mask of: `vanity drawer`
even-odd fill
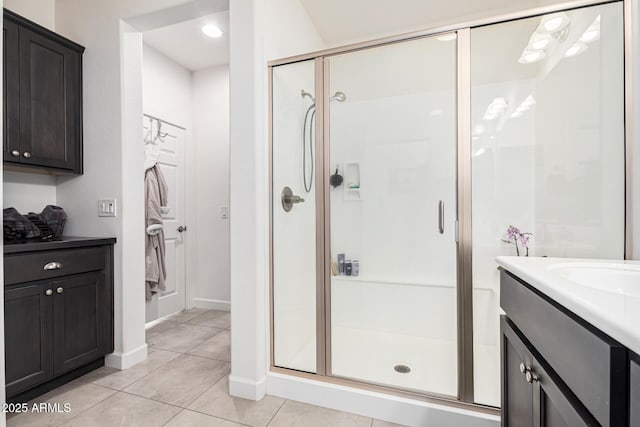
[[[624,347],[581,319],[567,311],[509,273],[503,270],[501,274],[500,303],[506,314],[553,370],[591,413],[602,426],[621,426],[626,424],[627,410],[626,398],[627,372],[627,353]]]
[[[5,255],[4,260],[4,275],[5,285],[8,285],[52,278],[91,271],[101,270],[105,268],[105,247],[86,247],[83,248],[25,253]]]

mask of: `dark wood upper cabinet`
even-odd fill
[[[46,169],[49,173],[58,174],[71,173],[82,174],[82,61],[83,47],[63,37],[5,9],[4,14],[4,90],[3,94],[4,120],[4,161],[6,166],[13,166],[23,169]]]

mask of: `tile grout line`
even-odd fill
[[[275,418],[279,413],[283,406],[287,403],[288,399],[284,399],[283,403],[280,405],[278,409],[274,414],[266,425],[265,427],[269,427]]]
[[[183,408],[183,409],[179,411],[168,420],[164,423],[162,425],[163,427],[170,423],[170,422],[186,410],[186,409]]]
[[[65,421],[61,424],[56,424],[56,426],[60,426],[68,423],[72,421],[72,420],[85,413],[96,406],[115,395],[118,391],[110,388],[99,386],[95,384],[91,383],[84,383],[86,384],[90,384],[97,387],[104,388],[109,391],[113,391],[115,392],[111,394],[95,403],[84,410],[74,415],[67,420]]]
[[[192,401],[187,404],[185,408],[187,408],[191,405],[201,397],[222,380],[230,375],[230,372],[225,374],[220,378],[214,382],[211,386],[207,388],[201,393],[195,397]]]
[[[234,420],[218,416],[215,416],[198,410],[186,408],[184,409],[186,410],[214,418],[231,422],[242,426],[251,427],[256,427],[249,424],[247,424]]]

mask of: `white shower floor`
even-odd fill
[[[332,331],[332,371],[334,375],[395,387],[423,392],[452,396],[457,395],[457,358],[455,341],[431,339],[360,329],[334,327]],[[481,367],[476,374],[476,395],[478,400],[486,404],[499,405],[499,366],[496,357],[496,346],[485,346],[475,347],[476,366]],[[405,374],[394,371],[395,365],[406,365],[412,370]]]
[[[455,343],[451,341],[431,339],[353,328],[334,327],[332,331],[332,375],[383,385],[422,392],[453,396],[457,395],[457,359]],[[475,365],[475,390],[476,402],[492,406],[500,406],[499,374],[499,346],[476,345],[474,349]],[[316,348],[314,342],[310,342],[297,355],[290,366],[314,366]],[[410,367],[411,371],[406,374],[395,372],[394,367],[400,364]]]

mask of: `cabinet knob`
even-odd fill
[[[51,289],[47,289],[45,292],[45,295],[50,296],[54,293],[53,292]]]
[[[17,150],[13,150],[12,149],[11,154],[14,157],[18,157],[20,156],[20,152]]]
[[[526,381],[531,384],[534,382],[538,381],[538,376],[535,374],[530,370],[528,370],[525,375]]]
[[[27,158],[27,159],[31,157],[31,153],[29,152],[24,152],[23,155],[23,157]]]
[[[178,227],[177,230],[180,233],[182,233],[187,230],[187,227],[182,225]]]
[[[63,287],[58,287],[56,290],[57,293],[59,294],[63,293],[63,289],[64,291]]]
[[[523,374],[525,374],[528,370],[526,366],[525,367],[524,363],[520,363],[519,368],[520,372]]]

